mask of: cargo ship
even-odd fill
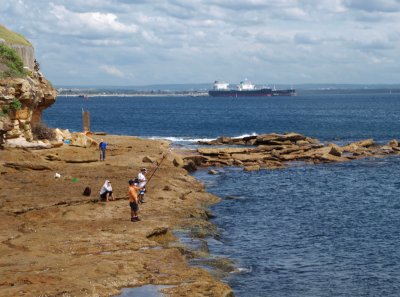
[[[229,83],[216,81],[214,82],[213,89],[208,91],[209,96],[216,97],[248,97],[252,96],[256,97],[260,96],[264,97],[265,96],[296,96],[296,91],[293,89],[278,89],[267,87],[257,88],[256,86],[246,79],[234,88],[234,89],[230,88]]]

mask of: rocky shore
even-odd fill
[[[316,139],[296,133],[292,133],[280,134],[272,133],[240,138],[222,137],[212,141],[203,142],[199,142],[199,144],[213,147],[200,147],[196,153],[185,157],[187,163],[186,168],[190,170],[195,170],[197,166],[207,167],[210,166],[242,166],[245,170],[250,171],[262,169],[273,169],[286,167],[290,162],[297,161],[315,164],[337,162],[342,162],[369,157],[381,157],[400,154],[400,147],[398,141],[394,139],[388,143],[383,145],[376,144],[373,139],[368,139],[350,143],[342,146],[332,143],[325,144]]]
[[[0,202],[0,251],[2,256],[0,260],[0,296],[112,296],[118,294],[121,288],[142,286],[147,284],[171,286],[162,290],[168,296],[233,296],[232,289],[205,270],[188,265],[188,259],[195,256],[207,257],[206,249],[199,252],[188,251],[177,239],[172,230],[185,229],[199,237],[214,233],[216,228],[208,221],[209,215],[206,207],[219,199],[205,192],[204,186],[188,174],[180,157],[173,152],[168,153],[170,143],[125,136],[102,136],[109,144],[108,155],[105,162],[97,162],[98,150],[95,144],[88,147],[65,145],[48,149],[34,150],[7,148],[0,152],[0,177],[1,181]],[[134,177],[142,166],[152,168],[164,154],[168,155],[148,186],[147,202],[140,207],[141,222],[130,222],[130,211],[127,198],[128,179]],[[106,178],[112,182],[116,200],[106,203],[98,202],[98,192]],[[93,190],[90,198],[81,194],[88,185]],[[55,173],[59,173],[62,177],[54,178]],[[98,141],[100,135],[93,138]]]
[[[169,152],[169,143],[143,140],[125,136],[90,136],[85,133],[71,133],[67,130],[51,130],[41,123],[42,111],[56,102],[57,92],[41,73],[39,64],[34,58],[34,50],[30,42],[22,36],[0,25],[0,254],[0,296],[115,296],[123,288],[147,285],[169,285],[163,291],[169,296],[233,296],[232,289],[203,269],[189,266],[187,260],[191,257],[207,257],[207,249],[200,251],[190,251],[179,243],[172,230],[179,229],[191,230],[197,236],[205,236],[216,231],[208,221],[207,206],[218,201],[218,198],[205,192],[204,187],[186,172],[182,158]],[[147,203],[142,205],[140,213],[142,222],[131,222],[127,196],[128,180],[137,176],[141,166],[152,167],[164,155],[168,155],[148,186]],[[99,190],[106,179],[112,181],[116,201],[104,203],[98,201]],[[108,156],[105,162],[99,162],[98,145],[100,137],[109,143]],[[82,195],[87,186],[93,191],[90,197]]]

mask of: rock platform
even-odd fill
[[[249,136],[241,138],[221,137],[215,140],[199,142],[200,145],[205,145],[209,146],[198,148],[195,154],[190,155],[183,157],[187,165],[194,171],[197,165],[202,167],[215,166],[243,166],[245,171],[250,171],[262,169],[274,169],[286,167],[290,162],[297,161],[301,161],[314,164],[337,162],[342,162],[369,157],[381,157],[400,154],[400,148],[397,140],[391,140],[389,143],[382,145],[377,144],[373,139],[368,139],[350,143],[340,146],[334,143],[321,143],[319,140],[296,133],[288,133],[282,134],[273,133],[254,136]]]

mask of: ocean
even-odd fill
[[[231,258],[239,270],[225,278],[237,296],[400,296],[400,190],[400,157],[371,158],[344,163],[311,165],[296,162],[285,169],[247,172],[238,167],[217,168],[218,175],[209,175],[206,170],[198,170],[193,176],[204,182],[208,191],[222,198],[222,202],[210,208],[216,217],[213,221],[218,227],[221,235],[208,241],[211,254]],[[381,144],[400,137],[400,94],[371,93],[323,94],[310,94],[293,97],[245,98],[176,97],[92,97],[88,100],[74,97],[59,97],[56,103],[43,113],[43,120],[50,127],[68,128],[72,131],[82,131],[82,109],[91,113],[91,130],[113,134],[133,135],[153,139],[163,138],[171,140],[175,146],[194,148],[197,140],[213,139],[220,136],[239,136],[268,133],[298,132],[325,142],[345,143],[371,137]]]

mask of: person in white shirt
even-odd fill
[[[146,176],[147,170],[146,168],[141,168],[141,170],[139,173],[137,178],[139,182],[139,188],[140,188],[138,197],[140,203],[144,203],[145,202],[144,197],[144,195],[146,191],[145,185],[146,187],[147,180]]]
[[[106,201],[115,200],[113,196],[112,188],[111,183],[109,180],[106,180],[100,191],[100,197],[101,201]]]

